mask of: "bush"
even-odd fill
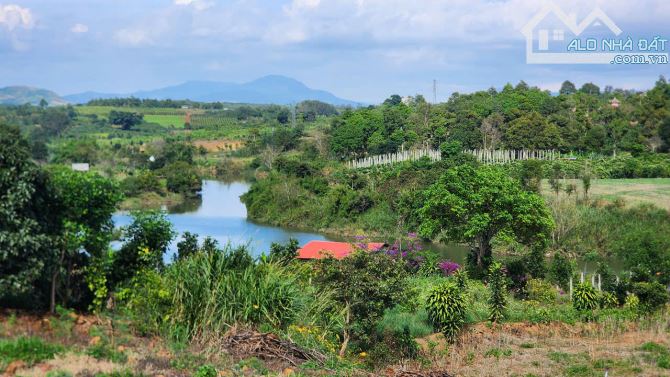
[[[640,302],[640,301],[637,295],[633,294],[630,294],[626,296],[624,304],[624,308],[629,310],[633,312],[637,312],[639,310]]]
[[[265,323],[278,327],[287,326],[302,310],[300,298],[302,289],[293,274],[272,263],[256,264],[251,260],[245,247],[233,249],[227,245],[224,250],[217,250],[210,252],[199,252],[187,258],[175,262],[166,272],[166,281],[171,282],[170,291],[172,306],[170,316],[170,327],[174,334],[182,334],[190,339],[196,336],[208,336],[225,332],[233,324],[259,325]]]
[[[370,360],[375,364],[388,364],[405,359],[413,359],[417,357],[419,352],[419,348],[417,343],[411,335],[409,326],[405,326],[401,331],[393,330],[391,331],[387,330],[378,335],[375,344],[370,353]]]
[[[115,296],[124,310],[128,315],[136,331],[142,336],[159,334],[168,315],[171,303],[171,298],[170,293],[162,276],[156,271],[147,269],[140,272],[118,290]]]
[[[546,304],[551,304],[556,302],[558,295],[556,289],[548,282],[544,280],[540,279],[531,279],[527,282],[526,289],[527,299],[540,302]]]
[[[270,261],[282,264],[287,264],[294,260],[297,254],[297,250],[299,249],[299,244],[297,240],[291,237],[286,244],[272,243],[270,247],[269,259]]]
[[[177,193],[181,193],[187,196],[193,197],[198,195],[202,188],[202,179],[197,169],[188,163],[182,161],[178,161],[163,168],[162,172],[166,180],[166,186],[169,191]]]
[[[599,304],[600,308],[607,309],[609,309],[617,307],[619,302],[618,301],[617,296],[613,293],[605,291],[601,291],[599,295]]]
[[[160,269],[164,266],[163,256],[174,235],[171,222],[167,218],[163,212],[132,212],[133,221],[124,231],[124,243],[114,255],[112,274],[112,281],[113,285],[123,282],[131,278],[144,269]]]
[[[194,377],[217,377],[218,374],[215,368],[211,365],[207,364],[208,365],[203,365],[198,368],[194,374]]]
[[[493,262],[489,269],[488,283],[490,291],[490,297],[488,303],[490,312],[489,319],[493,322],[497,322],[504,319],[507,302],[506,297],[506,288],[505,275],[502,266],[499,262]]]
[[[136,196],[142,193],[147,192],[163,193],[163,188],[159,179],[152,171],[138,171],[135,175],[129,176],[122,181],[122,189],[125,195],[130,196]]]
[[[394,258],[383,253],[375,253],[359,251],[341,260],[330,258],[320,260],[316,266],[316,281],[322,288],[334,290],[335,294],[334,298],[343,308],[347,308],[349,312],[349,322],[345,324],[345,337],[350,336],[354,341],[358,341],[364,346],[374,341],[371,337],[374,333],[377,321],[383,316],[386,309],[405,304],[409,301],[409,291],[407,287],[407,273],[405,269],[405,262],[399,258]]]
[[[466,309],[465,300],[459,288],[451,282],[447,282],[435,288],[428,297],[426,309],[435,329],[443,333],[448,342],[456,342],[465,322],[465,313]]]
[[[572,296],[572,303],[574,308],[579,311],[588,311],[593,310],[597,308],[599,303],[597,293],[594,287],[592,287],[588,282],[584,282],[582,283],[578,283],[574,288]]]
[[[656,282],[639,282],[632,285],[632,291],[639,299],[639,309],[644,313],[651,313],[656,311],[663,307],[667,303],[670,298],[667,290],[665,286]]]
[[[570,260],[563,254],[558,253],[554,255],[550,268],[550,275],[553,282],[557,284],[565,291],[569,290],[569,283],[570,279],[574,274],[575,269],[574,262]]]

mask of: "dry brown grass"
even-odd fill
[[[237,150],[243,147],[244,143],[239,140],[234,140],[222,139],[220,140],[196,140],[193,144],[197,147],[203,147],[209,152],[213,152],[228,151]]]
[[[670,179],[664,178],[653,179],[649,178],[641,179],[596,179],[592,180],[592,186],[589,192],[590,199],[610,201],[621,199],[629,206],[641,204],[652,204],[658,207],[670,210]],[[577,194],[581,199],[583,196],[583,188],[581,180],[571,179],[562,180],[564,188],[569,183],[575,184],[577,188],[577,192],[571,196],[576,199]],[[543,194],[548,196],[554,195],[545,179],[542,186]],[[565,197],[565,193],[560,194]]]
[[[643,343],[651,341],[668,346],[670,342],[666,327],[661,325],[641,330],[632,324],[625,330],[613,332],[602,325],[586,324],[573,326],[562,324],[539,325],[515,323],[492,328],[484,324],[479,324],[467,330],[459,343],[447,348],[439,334],[420,342],[424,351],[432,362],[432,368],[445,369],[457,376],[604,376],[604,366],[609,366],[609,376],[670,376],[670,370],[658,368],[655,363],[645,360],[644,353],[638,349]],[[431,340],[434,346],[432,350],[425,348]]]

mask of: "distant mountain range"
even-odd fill
[[[21,105],[27,103],[38,105],[43,98],[46,101],[51,105],[63,105],[67,104],[67,101],[54,92],[49,90],[24,86],[10,86],[8,87],[0,88],[0,104],[9,105]]]
[[[94,99],[100,99],[133,97],[145,99],[162,99],[189,100],[201,102],[220,102],[262,104],[287,104],[300,102],[304,100],[317,100],[335,105],[352,106],[361,106],[358,102],[340,98],[327,91],[312,89],[297,80],[285,76],[269,75],[247,83],[236,83],[209,81],[189,81],[182,84],[151,90],[139,91],[131,93],[105,93],[90,91],[62,96],[48,90],[19,86],[0,88],[0,104],[22,104],[27,103],[38,104],[43,97],[50,105],[75,104],[82,104]]]
[[[88,92],[69,95],[62,97],[70,103],[85,103],[92,99],[102,98],[135,97],[139,98],[156,99],[192,100],[202,102],[221,102],[263,104],[286,104],[295,103],[305,100],[317,100],[335,105],[347,105],[356,106],[361,104],[354,101],[340,98],[326,91],[312,89],[295,79],[276,75],[270,75],[245,83],[238,83],[207,81],[189,81],[182,84],[152,90],[138,91],[133,93],[119,94]]]

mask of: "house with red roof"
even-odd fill
[[[357,248],[357,246],[350,243],[342,242],[320,241],[310,241],[298,250],[297,258],[304,260],[321,259],[331,257],[340,260],[353,253]],[[383,243],[368,243],[365,245],[367,251],[376,251],[387,245]]]

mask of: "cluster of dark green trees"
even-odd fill
[[[162,256],[173,236],[171,226],[160,214],[136,214],[134,223],[125,232],[125,243],[117,252],[111,252],[109,248],[113,235],[112,215],[123,195],[117,183],[94,173],[75,172],[68,168],[55,166],[44,169],[34,163],[30,155],[30,146],[17,128],[0,125],[0,306],[55,309],[56,305],[86,310],[102,307],[111,289],[132,277],[136,271],[146,268],[157,268],[163,265]]]
[[[578,89],[569,81],[564,82],[558,96],[521,82],[515,86],[508,84],[500,91],[493,89],[467,94],[454,93],[446,103],[430,104],[421,95],[402,101],[398,95],[389,98],[381,105],[355,110],[346,111],[332,122],[331,152],[338,157],[344,159],[370,154],[395,152],[401,148],[422,147],[437,147],[446,141],[459,141],[465,149],[481,148],[494,149],[551,149],[612,154],[622,151],[635,153],[665,151],[670,147],[670,86],[662,76],[648,92],[627,91],[608,87],[603,90],[590,82]]]

